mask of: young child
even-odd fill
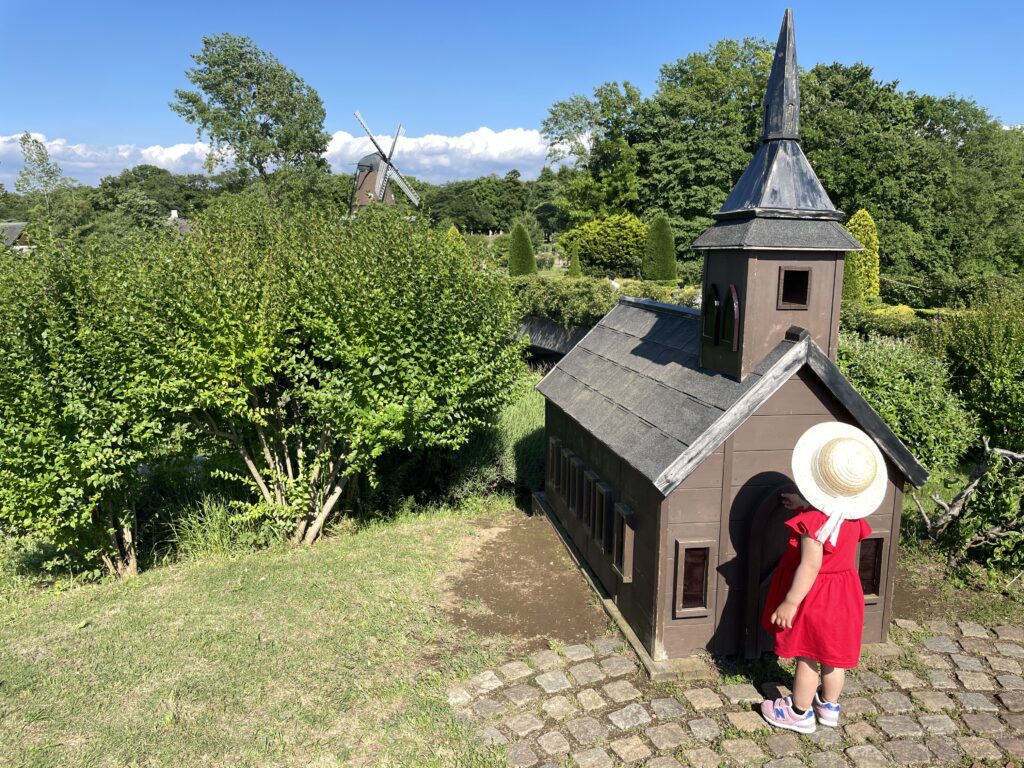
[[[875,443],[859,429],[837,421],[814,426],[802,435],[793,452],[793,474],[800,494],[782,493],[782,505],[798,513],[786,521],[790,541],[776,570],[766,600],[762,626],[775,636],[775,652],[779,657],[797,659],[792,696],[762,702],[761,713],[770,725],[803,733],[812,733],[818,724],[836,728],[840,712],[839,700],[845,681],[845,671],[858,665],[864,621],[864,600],[856,559],[858,543],[872,533],[869,525],[862,519],[877,509],[885,495],[887,479],[884,461]]]

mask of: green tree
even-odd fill
[[[581,278],[583,275],[582,267],[580,261],[579,253],[575,251],[569,256],[569,264],[567,272],[567,276],[571,278]]]
[[[211,145],[206,167],[211,170],[219,164],[231,163],[244,172],[264,178],[276,167],[289,167],[305,171],[326,170],[324,155],[329,138],[323,127],[325,116],[323,103],[316,91],[272,55],[257,48],[250,38],[226,34],[203,38],[202,52],[192,55],[197,66],[187,71],[187,76],[198,91],[176,90],[171,109],[196,126],[198,136],[208,135]]]
[[[875,223],[868,210],[860,209],[849,220],[846,227],[849,232],[861,245],[864,250],[848,252],[845,258],[844,269],[843,300],[857,302],[871,302],[879,299],[879,240]]]
[[[538,272],[536,260],[529,234],[522,223],[517,223],[513,228],[511,234],[511,247],[508,264],[509,275],[514,276],[532,275]]]
[[[650,226],[645,246],[644,258],[641,269],[641,275],[645,280],[666,281],[676,279],[677,272],[676,251],[675,244],[670,222],[665,215],[661,214],[655,217]]]
[[[19,140],[23,158],[23,166],[15,181],[15,190],[27,198],[30,204],[29,222],[32,235],[37,241],[44,232],[51,238],[66,237],[76,234],[79,228],[89,216],[89,207],[85,198],[86,194],[76,189],[74,180],[64,176],[58,163],[52,160],[44,144],[26,131]]]

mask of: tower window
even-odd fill
[[[702,322],[702,334],[704,338],[710,340],[712,344],[717,344],[719,340],[719,325],[720,303],[717,289],[714,285],[710,285],[707,290],[703,299],[702,306],[702,311],[703,315]]]
[[[809,297],[810,279],[810,269],[799,269],[780,267],[778,299],[777,309],[807,309]]]
[[[739,341],[739,324],[740,308],[738,294],[735,285],[730,284],[728,293],[724,300],[724,305],[722,311],[721,338],[719,343],[728,347],[734,352],[738,351]]]

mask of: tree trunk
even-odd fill
[[[116,516],[111,515],[112,530],[111,537],[114,552],[113,556],[105,553],[101,555],[101,560],[109,573],[118,578],[134,577],[138,575],[137,532],[137,517],[133,508],[128,514],[127,519],[119,521]]]

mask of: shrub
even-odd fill
[[[934,470],[955,467],[977,436],[977,421],[951,389],[949,373],[941,359],[905,340],[874,336],[864,339],[848,333],[841,336],[837,363],[840,368],[861,394],[926,467]]]
[[[543,484],[545,461],[545,444],[544,427],[545,399],[534,387],[539,377],[531,376],[524,378],[511,402],[502,410],[498,424],[499,445],[498,466],[498,476],[505,485],[532,491],[540,490]]]
[[[508,266],[510,276],[519,276],[536,274],[538,269],[529,235],[522,223],[517,223],[514,227],[511,234],[511,245]]]
[[[608,280],[596,278],[567,279],[563,278],[538,278],[510,278],[512,293],[519,299],[521,316],[535,316],[546,317],[561,323],[567,327],[592,325],[613,308],[617,300],[617,292]]]
[[[522,224],[529,236],[530,241],[535,251],[542,246],[544,238],[543,231],[536,217],[531,212],[525,212],[518,217],[513,223],[513,229],[516,224]]]
[[[676,284],[673,282],[669,284],[661,283],[648,280],[622,280],[619,287],[620,295],[644,298],[666,303],[673,303],[676,291]]]
[[[167,309],[162,284],[152,269],[154,253],[170,241],[155,238],[129,242],[121,251],[93,249],[75,250],[67,243],[41,242],[30,259],[10,251],[0,251],[0,441],[0,529],[18,537],[31,537],[54,546],[58,556],[118,575],[132,575],[138,570],[139,530],[136,505],[143,480],[139,468],[157,458],[167,428],[166,415],[173,388],[156,365],[156,354],[168,341],[159,333],[156,318]]]
[[[647,226],[632,214],[620,214],[589,222],[566,232],[559,239],[559,245],[569,256],[578,255],[583,272],[588,275],[612,277],[639,277],[647,234]]]
[[[1017,288],[994,292],[990,298],[971,309],[947,317],[940,325],[939,342],[948,356],[955,385],[969,407],[980,416],[983,430],[993,441],[993,445],[1014,450],[1024,450],[1024,312],[1020,309],[1024,303],[1024,290]]]
[[[206,496],[181,511],[173,520],[171,537],[176,555],[185,558],[197,558],[230,554],[267,546],[280,540],[285,531],[280,524],[280,520],[273,510],[264,507],[210,496]]]
[[[538,253],[536,256],[536,263],[539,270],[549,270],[553,268],[555,258],[553,253],[549,251],[549,252]]]
[[[851,235],[861,244],[863,250],[847,252],[845,259],[843,293],[844,300],[858,302],[871,302],[879,298],[879,242],[876,225],[870,214],[864,209],[860,209],[850,219],[846,227]]]
[[[1024,461],[1012,462],[992,452],[987,458],[987,465],[973,493],[968,498],[961,513],[951,523],[944,533],[944,542],[956,561],[963,555],[967,555],[993,569],[1015,572],[1024,567]]]
[[[579,255],[578,253],[574,252],[570,257],[567,273],[568,277],[573,278],[579,278],[583,276]]]
[[[645,246],[644,258],[641,271],[644,279],[658,281],[675,281],[677,276],[676,253],[674,237],[670,223],[666,216],[659,214],[651,223]]]
[[[685,285],[690,285],[701,286],[703,282],[703,257],[698,257],[677,261],[677,279]]]
[[[864,337],[875,335],[906,339],[911,339],[927,335],[930,327],[929,321],[920,317],[917,311],[904,305],[871,309],[859,302],[844,302],[841,312],[841,322],[843,330],[857,333]]]

